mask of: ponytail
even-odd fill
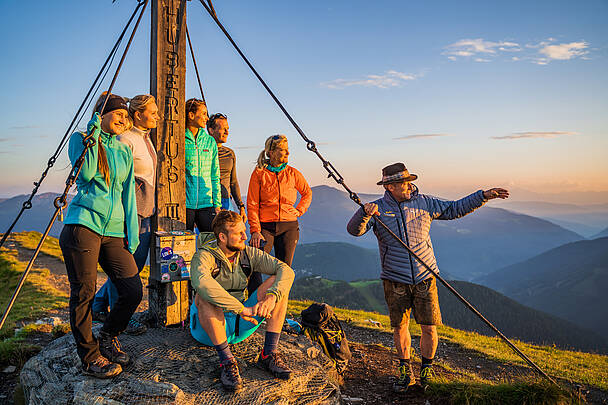
[[[104,179],[107,185],[109,186],[110,180],[110,173],[109,166],[105,149],[98,140],[95,147],[99,148],[98,149],[98,154],[97,169]],[[103,92],[100,96],[95,105],[93,115],[100,109],[106,97],[107,92]]]
[[[260,169],[264,168],[270,164],[270,160],[268,156],[268,153],[276,148],[277,145],[283,142],[287,142],[287,136],[280,134],[271,136],[266,139],[265,144],[264,150],[262,150],[258,157],[256,167]]]

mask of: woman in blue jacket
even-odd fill
[[[188,99],[186,103],[185,158],[186,190],[186,228],[194,231],[194,224],[200,232],[212,232],[211,223],[215,216],[221,209],[221,198],[220,173],[217,143],[204,129],[209,118],[205,102],[197,99]]]
[[[68,209],[59,242],[65,261],[70,287],[69,311],[71,327],[85,374],[101,378],[108,378],[119,374],[130,358],[121,348],[117,336],[126,328],[142,297],[142,285],[133,255],[139,244],[138,225],[132,152],[128,147],[115,138],[131,126],[125,101],[122,97],[110,95],[104,110],[100,111],[105,98],[103,94],[95,106],[93,117],[87,126],[87,133],[93,137],[95,144],[87,150],[81,170],[76,180],[77,192]],[[100,330],[98,340],[93,336],[91,306],[95,293],[98,263],[116,287],[118,294],[118,299]],[[77,132],[70,138],[68,154],[73,166],[83,150],[85,134]]]

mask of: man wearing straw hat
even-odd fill
[[[354,236],[360,236],[372,229],[378,240],[382,269],[381,274],[391,325],[394,329],[394,341],[399,360],[399,377],[394,386],[395,392],[404,393],[415,382],[410,361],[411,336],[408,329],[410,313],[413,308],[415,321],[421,326],[420,348],[422,359],[420,382],[422,386],[427,386],[434,376],[432,365],[438,342],[436,326],[442,323],[435,277],[420,263],[382,226],[376,223],[375,215],[398,236],[435,272],[439,272],[429,233],[431,222],[436,219],[441,220],[450,220],[459,218],[472,212],[492,198],[508,198],[509,194],[507,190],[500,188],[493,188],[485,191],[480,190],[457,201],[447,201],[419,193],[418,188],[412,183],[418,176],[410,173],[403,163],[394,163],[382,169],[382,180],[376,183],[385,187],[385,193],[383,197],[371,203],[366,204],[356,212],[347,225],[348,232]]]

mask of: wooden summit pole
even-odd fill
[[[180,271],[181,265],[175,270],[172,264],[172,274],[166,273],[168,265],[163,262],[161,272],[159,238],[153,236],[159,231],[179,233],[185,230],[186,220],[185,191],[185,116],[186,30],[186,0],[151,0],[152,6],[150,75],[151,94],[155,96],[162,118],[159,127],[151,132],[151,138],[156,148],[158,156],[156,198],[157,210],[152,222],[152,237],[149,286],[149,311],[157,325],[162,326],[180,323],[186,319],[188,307],[188,280],[182,278]]]

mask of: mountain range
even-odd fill
[[[494,289],[523,304],[568,320],[576,324],[593,330],[608,338],[608,293],[608,237],[587,240],[566,244],[524,261],[504,268],[478,279],[479,283]]]

